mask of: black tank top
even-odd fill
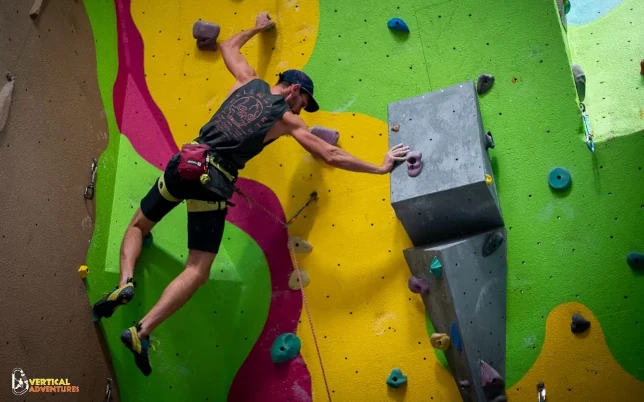
[[[209,122],[204,125],[200,131],[197,141],[209,145],[213,152],[232,164],[236,169],[241,170],[249,160],[261,152],[271,141],[265,144],[265,137],[270,129],[290,108],[281,95],[275,95],[270,92],[270,86],[264,81],[258,78],[247,83],[236,90],[225,100]]]

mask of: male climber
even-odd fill
[[[313,96],[313,82],[305,73],[291,69],[280,74],[277,84],[272,87],[260,78],[240,53],[241,47],[255,35],[273,27],[274,23],[265,12],[257,17],[255,27],[242,31],[221,44],[220,49],[225,65],[236,80],[227,97],[208,123],[204,125],[192,146],[206,148],[204,164],[183,149],[170,159],[165,170],[143,199],[124,235],[120,258],[120,281],[118,286],[93,306],[95,318],[110,317],[118,307],[131,301],[134,295],[134,269],[142,248],[143,239],[164,216],[185,199],[187,204],[188,232],[188,255],[185,270],[167,286],[156,304],[137,324],[122,331],[120,340],[134,355],[135,363],[145,376],[150,375],[149,346],[149,334],[162,322],[184,305],[207,280],[222,239],[229,200],[233,194],[235,181],[248,160],[260,153],[264,147],[283,135],[290,134],[304,149],[331,166],[350,171],[374,174],[385,174],[390,172],[395,162],[404,160],[409,148],[398,144],[387,152],[381,165],[375,165],[361,160],[311,134],[303,120],[298,116],[302,110],[315,113],[319,107]],[[196,167],[205,169],[197,177],[187,178],[187,171]]]

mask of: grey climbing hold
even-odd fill
[[[7,73],[5,77],[7,81],[4,85],[0,91],[0,132],[2,131],[8,119],[12,98],[15,80],[11,73]]]
[[[442,275],[442,265],[440,261],[437,256],[434,256],[434,257],[430,265],[430,273],[434,275],[435,277],[440,278]]]
[[[429,291],[429,285],[426,279],[422,278],[418,278],[414,276],[410,276],[408,280],[408,287],[410,291],[414,293],[419,294],[425,293]]]
[[[395,389],[399,388],[405,384],[407,383],[407,376],[405,376],[399,368],[394,368],[391,372],[389,376],[386,381],[388,386]]]
[[[571,330],[572,332],[577,334],[585,332],[586,330],[590,328],[591,324],[591,323],[582,316],[579,314],[575,314],[572,316],[571,325]]]
[[[216,41],[220,32],[220,28],[219,25],[200,20],[197,20],[193,25],[193,36],[196,40],[197,45],[200,50],[217,50],[217,45]]]
[[[411,151],[407,153],[408,171],[408,175],[411,177],[417,177],[421,173],[423,166],[422,157],[422,153],[419,151]]]
[[[573,64],[572,69],[574,80],[576,88],[580,102],[583,102],[585,98],[586,81],[586,77],[584,72],[581,66],[577,64]]]
[[[29,14],[31,18],[35,20],[39,15],[41,11],[43,0],[36,0],[32,6],[32,7]]]
[[[493,75],[489,74],[482,74],[478,77],[477,88],[477,93],[479,94],[483,94],[489,91],[493,85],[495,79]]]
[[[295,334],[289,333],[285,333],[278,336],[275,340],[271,348],[271,357],[274,363],[282,363],[296,357],[300,351],[301,345],[301,341]]]
[[[309,286],[310,280],[308,274],[305,270],[299,269],[302,285],[301,287],[300,283],[296,269],[292,272],[289,278],[288,285],[292,290],[299,290],[303,287]]]
[[[637,252],[633,251],[634,252],[630,252],[627,256],[627,262],[630,267],[635,270],[640,270],[644,269],[644,253]]]
[[[482,252],[483,257],[487,257],[494,253],[503,243],[504,237],[500,232],[496,232],[488,236],[483,247]]]
[[[461,380],[460,382],[459,380],[459,385],[461,389],[468,389],[470,388],[470,384],[469,381],[465,380]]]
[[[294,251],[297,253],[307,253],[312,251],[313,247],[309,242],[297,236],[291,236],[290,239],[289,239]]]
[[[490,402],[507,402],[507,397],[504,395],[499,395]]]
[[[314,126],[310,128],[310,132],[323,140],[328,143],[335,146],[339,139],[339,132],[335,130],[328,128],[320,126]]]
[[[489,130],[486,134],[486,149],[490,149],[490,148],[494,149],[495,147],[495,145],[492,134]]]

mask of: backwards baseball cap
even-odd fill
[[[314,90],[314,85],[312,79],[305,73],[299,70],[291,69],[279,74],[280,81],[285,81],[292,84],[300,84],[301,90],[308,94],[310,98],[310,102],[305,109],[306,111],[311,113],[319,110],[319,106],[313,96]]]

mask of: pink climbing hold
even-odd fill
[[[328,128],[320,126],[314,126],[310,128],[310,132],[323,140],[328,143],[335,146],[339,139],[339,132],[335,130]]]
[[[410,276],[409,280],[408,281],[408,287],[411,292],[418,294],[424,293],[428,293],[429,289],[429,285],[425,278],[418,278],[414,276]]]
[[[486,362],[480,359],[480,371],[481,383],[482,387],[492,389],[497,388],[503,390],[505,386],[505,382],[498,372],[493,368]]]
[[[408,168],[408,175],[411,177],[417,177],[421,173],[423,166],[422,157],[422,153],[419,151],[410,151],[407,156]]]
[[[200,50],[217,50],[217,45],[216,41],[220,32],[220,27],[216,24],[199,20],[194,23],[193,28],[193,36],[197,41],[197,45]]]

